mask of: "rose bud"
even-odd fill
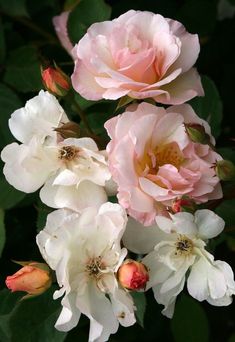
[[[69,78],[61,69],[56,66],[55,68],[49,67],[46,69],[41,69],[41,74],[43,83],[45,88],[51,93],[56,96],[63,96],[67,95],[67,94],[70,89],[70,82]]]
[[[41,294],[47,290],[51,286],[52,280],[49,267],[45,263],[29,262],[15,262],[23,266],[21,269],[11,276],[7,277],[5,282],[7,287],[13,292],[19,291],[23,291],[29,294],[22,298],[27,298]]]
[[[185,124],[186,133],[187,133],[192,142],[196,143],[205,144],[211,145],[210,140],[210,136],[207,134],[203,125],[197,124],[191,123],[193,124],[188,123],[190,124]]]
[[[174,201],[173,202],[172,206],[170,209],[173,213],[184,212],[194,213],[196,209],[196,203],[190,198],[186,196],[185,197],[179,198]]]
[[[120,267],[117,274],[118,280],[121,285],[125,288],[131,290],[139,290],[145,288],[146,284],[149,279],[148,269],[147,268],[143,263],[139,262],[129,259],[124,262]]]
[[[230,181],[235,179],[235,166],[231,161],[227,160],[219,160],[221,161],[217,161],[215,168],[216,173],[219,179],[225,181]]]
[[[58,132],[62,137],[63,139],[72,138],[79,138],[81,134],[80,134],[81,132],[79,124],[71,121],[64,124],[60,127],[54,129],[54,131]]]

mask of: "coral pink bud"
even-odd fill
[[[7,277],[5,282],[7,287],[13,292],[19,291],[23,291],[28,293],[27,297],[31,296],[38,295],[46,291],[51,285],[52,281],[49,269],[47,265],[43,263],[31,262],[16,262],[24,266],[18,271],[13,275]]]
[[[147,268],[143,263],[139,262],[129,259],[124,262],[120,267],[117,274],[120,284],[125,288],[132,290],[137,290],[145,288],[146,284],[149,279],[149,276]]]
[[[194,201],[188,197],[181,197],[183,198],[176,199],[173,203],[171,209],[172,212],[174,213],[183,212],[187,212],[194,213],[196,209],[196,205]]]
[[[41,71],[42,79],[45,88],[51,93],[56,96],[63,96],[67,95],[67,94],[70,89],[70,82],[68,77],[62,70],[57,67],[55,68],[49,67],[46,69]]]

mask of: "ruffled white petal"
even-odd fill
[[[46,136],[51,136],[55,138],[54,128],[58,127],[61,123],[65,123],[69,121],[63,109],[56,98],[48,92],[41,90],[38,95],[31,99],[26,103],[25,107],[18,109],[12,114],[9,120],[9,126],[12,133],[16,139],[23,143],[28,143],[35,135],[39,140],[44,141]]]
[[[224,220],[213,212],[209,210],[205,209],[201,210],[199,210],[195,212],[195,222],[198,227],[198,236],[202,239],[204,240],[213,238],[220,234],[223,231],[225,224]]]

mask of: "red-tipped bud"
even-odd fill
[[[23,267],[13,275],[6,278],[6,286],[13,292],[19,291],[23,291],[29,293],[24,298],[33,296],[41,294],[47,290],[51,285],[52,281],[50,271],[47,265],[43,263],[31,262],[16,262],[19,264],[23,265]]]
[[[145,288],[146,284],[149,279],[149,276],[147,268],[143,263],[139,262],[129,259],[124,262],[120,267],[118,271],[117,275],[119,282],[122,286],[123,287],[130,290],[139,290]]]
[[[227,160],[221,160],[216,163],[215,170],[217,175],[220,180],[227,181],[235,180],[235,166],[231,161]]]
[[[189,124],[185,124],[185,128],[188,135],[192,142],[196,143],[205,144],[211,145],[210,138],[211,137],[207,134],[203,125],[192,123],[187,123]]]
[[[45,88],[51,93],[56,96],[63,96],[67,95],[67,94],[70,89],[70,82],[69,78],[61,69],[56,66],[55,68],[49,67],[47,69],[41,70],[42,80]]]
[[[80,134],[81,132],[79,124],[71,121],[64,124],[60,127],[53,129],[57,132],[62,136],[62,138],[66,139],[67,138],[79,138],[81,134]]]
[[[194,213],[196,209],[196,203],[191,199],[187,197],[183,197],[175,200],[174,201],[172,205],[171,210],[173,213],[184,212]]]

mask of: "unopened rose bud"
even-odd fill
[[[130,290],[139,290],[145,288],[146,284],[149,279],[149,276],[147,268],[143,263],[135,261],[130,259],[131,260],[126,260],[120,267],[118,271],[117,275],[119,282],[122,286],[123,287]]]
[[[47,265],[43,263],[31,262],[16,262],[19,264],[24,266],[13,275],[7,277],[5,282],[7,287],[13,292],[19,291],[23,291],[29,293],[22,298],[25,298],[41,294],[47,290],[51,286],[52,280],[51,276],[50,271]]]
[[[215,168],[216,173],[219,179],[225,181],[230,181],[235,179],[235,166],[231,161],[227,160],[221,160],[217,162]]]
[[[203,125],[197,124],[191,123],[193,124],[188,123],[190,124],[185,124],[185,128],[188,135],[192,142],[203,144],[211,144],[210,140],[210,136],[207,134]]]
[[[67,95],[67,94],[70,89],[70,82],[69,78],[61,69],[56,66],[55,68],[49,67],[47,69],[41,70],[42,80],[45,88],[51,93],[56,96],[63,96]]]
[[[53,129],[57,132],[62,136],[62,138],[66,139],[67,138],[79,138],[81,132],[79,124],[71,121],[64,124],[60,127]]]
[[[170,208],[173,213],[184,212],[194,213],[196,209],[196,203],[191,199],[187,197],[181,197],[183,198],[176,199],[173,203],[171,208]]]

